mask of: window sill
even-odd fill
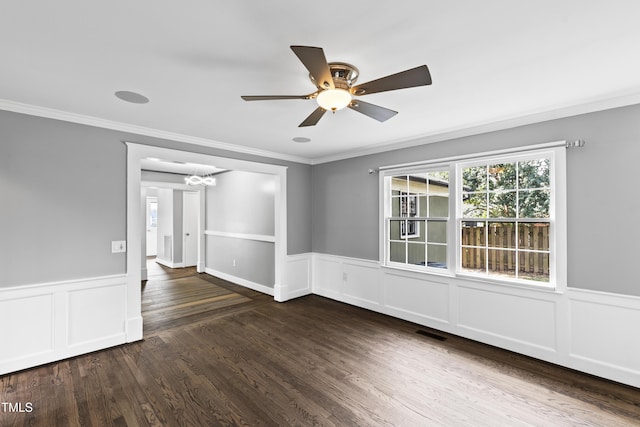
[[[409,266],[379,263],[383,269],[393,270],[417,276],[424,276],[441,277],[469,282],[479,285],[490,287],[499,287],[502,289],[513,289],[533,291],[537,291],[546,293],[563,294],[564,292],[563,288],[557,285],[551,284],[531,284],[513,280],[499,280],[471,274],[459,273],[455,273],[449,270],[432,268],[428,269],[423,267],[417,266],[413,268]]]

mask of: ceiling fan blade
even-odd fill
[[[327,110],[326,110],[321,107],[319,107],[307,117],[299,126],[300,127],[315,126],[322,117]]]
[[[293,51],[300,60],[305,66],[313,77],[317,84],[321,87],[327,89],[334,89],[335,87],[327,61],[322,48],[318,47],[300,46],[290,46]]]
[[[355,86],[351,88],[351,93],[357,96],[400,89],[428,85],[432,83],[431,77],[426,64],[418,67],[404,71]]]
[[[348,107],[353,110],[357,111],[363,114],[379,121],[380,122],[384,122],[399,113],[396,111],[392,110],[372,104],[364,102],[360,100],[354,100]]]
[[[310,95],[303,95],[299,96],[295,95],[266,95],[262,96],[241,96],[242,99],[246,101],[269,100],[274,100],[295,99],[310,99]]]

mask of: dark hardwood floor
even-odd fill
[[[32,412],[0,412],[1,426],[216,426],[233,425],[256,426],[463,426],[613,426],[640,425],[640,390],[572,371],[519,355],[316,296],[309,296],[278,304],[270,297],[189,269],[172,270],[153,264],[149,280],[142,290],[145,340],[0,377],[0,399],[4,402],[32,403]]]

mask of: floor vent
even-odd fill
[[[423,330],[417,330],[416,333],[427,337],[441,341],[445,341],[447,338],[443,336],[439,335]]]

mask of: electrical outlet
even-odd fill
[[[111,243],[111,247],[112,253],[122,253],[126,252],[126,241],[112,241]]]
[[[344,282],[348,281],[348,274],[345,272],[343,272],[342,278]]]
[[[236,267],[237,266],[237,262],[234,258],[232,262],[233,267]]]

